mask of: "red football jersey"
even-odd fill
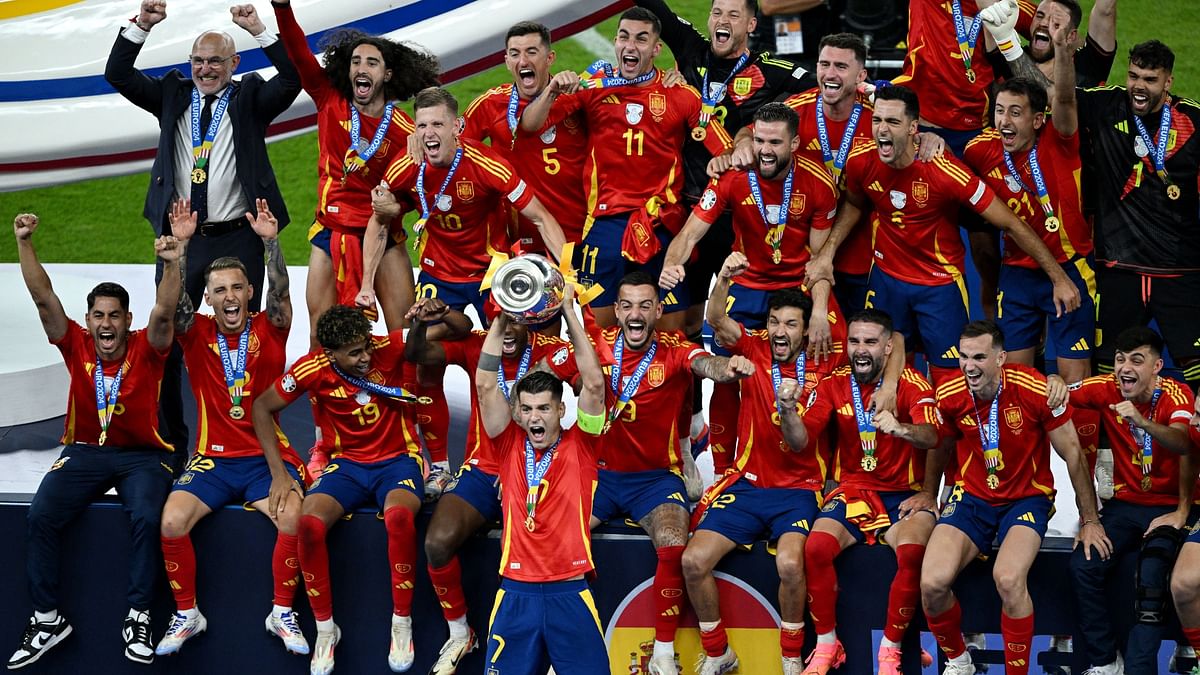
[[[250,411],[260,387],[269,387],[284,371],[288,330],[275,327],[264,314],[251,314],[251,326],[245,365],[245,384],[240,405],[244,412],[241,419],[234,420],[229,413],[233,404],[226,381],[217,341],[217,322],[209,315],[194,314],[194,325],[185,333],[175,335],[180,344],[197,408],[196,454],[217,457],[238,457],[261,456],[262,450],[254,431]],[[298,456],[279,427],[277,414],[275,420],[276,435],[285,461],[300,465]],[[225,335],[232,362],[236,360],[240,334]]]
[[[159,394],[164,367],[170,349],[158,352],[149,342],[144,329],[128,333],[126,357],[119,361],[102,361],[105,391],[110,391],[119,368],[124,371],[117,401],[108,427],[105,445],[112,448],[173,450],[173,446],[160,436],[158,421]],[[70,320],[66,332],[58,341],[50,341],[60,350],[70,378],[67,410],[61,444],[68,445],[73,443],[98,444],[101,430],[97,407],[94,373],[97,360],[94,340],[87,329]]]
[[[995,198],[993,191],[952,155],[929,161],[915,161],[901,171],[891,168],[879,159],[874,142],[858,144],[846,164],[846,189],[863,196],[872,203],[879,222],[875,235],[875,265],[894,278],[913,284],[932,286],[953,283],[963,275],[965,252],[958,226],[959,209],[964,206],[982,214]]]
[[[535,529],[530,533],[525,524],[528,489],[525,464],[526,433],[514,421],[494,441],[500,463],[502,521],[500,576],[517,581],[540,583],[560,581],[591,572],[594,568],[591,555],[589,522],[592,510],[592,495],[597,476],[595,448],[600,439],[575,427],[564,430],[554,456],[541,483],[535,515]],[[541,453],[536,453],[535,462],[542,459]]]
[[[568,242],[581,241],[583,221],[588,216],[583,171],[587,155],[587,124],[580,113],[571,114],[539,134],[523,132],[518,125],[516,135],[508,126],[508,106],[513,85],[509,83],[490,89],[479,96],[466,108],[464,137],[478,140],[491,139],[491,147],[514,166],[518,174],[528,180],[539,200],[559,223]],[[544,245],[535,225],[526,218],[518,214],[519,235],[526,250],[544,250]],[[517,120],[530,101],[518,98]]]
[[[297,361],[289,371],[275,382],[275,391],[290,404],[307,393],[319,403],[313,408],[317,423],[332,458],[343,457],[356,462],[369,463],[382,461],[406,454],[421,462],[421,447],[414,404],[403,403],[384,395],[375,394],[357,387],[336,373],[323,349],[317,349]],[[404,361],[403,330],[372,338],[374,349],[369,370],[364,379],[370,382],[387,386],[400,386]]]
[[[471,418],[466,437],[464,464],[469,464],[487,473],[494,475],[498,474],[498,460],[491,440],[482,428],[474,379],[486,332],[474,331],[462,340],[441,342],[447,363],[458,365],[466,371],[471,385]],[[531,349],[529,363],[531,369],[543,359],[554,375],[570,385],[578,373],[571,344],[563,339],[531,332],[529,336]],[[512,358],[501,358],[501,366],[509,393],[515,387],[522,357],[520,353]]]
[[[752,289],[771,290],[793,287],[802,279],[811,254],[808,244],[811,230],[825,230],[831,227],[837,209],[838,195],[832,179],[823,170],[821,165],[801,155],[795,155],[793,163],[793,179],[792,192],[784,224],[767,226],[752,193],[747,170],[731,170],[712,180],[692,212],[704,222],[712,224],[728,209],[732,209],[732,220],[735,237],[735,248],[747,256],[749,268],[737,278],[737,283]],[[786,170],[772,180],[759,178],[760,189],[768,217],[774,223],[781,207],[783,186],[787,176]],[[781,236],[779,263],[774,260],[772,242]]]
[[[850,383],[851,368],[847,366],[839,369],[817,386],[804,413],[804,420],[810,434],[818,434],[832,427],[835,431],[835,451],[832,479],[843,485],[879,491],[896,491],[919,490],[923,486],[927,451],[915,448],[911,443],[880,432],[876,432],[875,469],[869,472],[862,468],[863,451],[860,440]],[[897,395],[897,421],[910,424],[929,424],[939,427],[934,391],[927,381],[913,369],[906,368],[899,383]],[[877,389],[875,382],[859,386],[864,406],[869,406],[870,395]]]
[[[425,199],[431,215],[422,234],[418,253],[421,269],[443,281],[465,283],[481,281],[492,260],[492,254],[507,252],[510,244],[507,229],[509,204],[519,210],[528,206],[534,195],[507,161],[486,145],[471,139],[461,139],[462,157],[442,197],[438,199],[439,189],[446,179],[449,167],[436,167],[428,163],[416,164],[405,154],[387,167],[386,178],[391,190],[402,200],[407,200],[421,209],[421,201],[415,186],[421,165],[425,167],[424,185]]]
[[[985,29],[981,24],[970,64],[974,77],[969,77],[957,39],[952,7],[953,2],[960,1],[963,23],[968,30],[979,9],[974,0],[910,0],[907,47],[903,74],[893,80],[893,84],[903,84],[915,90],[920,100],[921,118],[936,126],[957,130],[977,130],[988,124],[987,91],[996,76],[986,56]],[[1026,35],[1037,7],[1027,0],[1020,0],[1017,29]]]
[[[991,401],[977,401],[967,388],[962,375],[937,387],[937,405],[948,434],[959,439],[956,445],[958,473],[956,483],[972,495],[990,504],[1000,505],[1036,495],[1054,496],[1053,477],[1051,470],[1049,432],[1070,422],[1072,416],[1070,406],[1052,412],[1046,403],[1046,377],[1031,367],[1007,364],[1003,368],[998,411],[999,447],[1001,454],[996,474],[999,481],[997,489],[988,488],[979,424],[989,425]]]
[[[698,125],[701,102],[699,93],[689,86],[664,87],[660,72],[647,84],[581,90],[559,98],[547,121],[545,129],[577,111],[585,115],[589,140],[589,154],[584,173],[590,216],[597,218],[631,212],[641,208],[651,196],[663,193],[664,186],[677,200],[682,193],[684,180],[682,148],[692,129]],[[731,146],[732,141],[722,124],[708,124],[704,144],[714,156],[720,154]],[[631,167],[636,167],[637,180],[631,180]]]
[[[1029,151],[1013,154],[1012,160],[1020,176],[1020,183],[1012,177],[1005,163],[1000,135],[994,128],[986,130],[967,145],[963,161],[1024,221],[1040,236],[1059,263],[1065,263],[1079,256],[1087,256],[1093,248],[1091,227],[1082,212],[1080,189],[1081,164],[1078,133],[1064,137],[1053,128],[1053,118],[1048,118],[1047,125],[1039,132],[1037,141],[1038,163],[1044,177],[1053,210],[1061,225],[1055,233],[1045,230],[1046,215],[1038,199],[1029,161]],[[1033,269],[1039,268],[1038,264],[1006,234],[1003,263]]]
[[[825,163],[818,134],[816,101],[819,96],[819,89],[815,88],[788,98],[783,102],[797,112],[799,119],[798,133],[801,139],[809,139],[807,143],[801,146],[799,151],[809,156],[832,176],[832,165]],[[866,225],[858,225],[840,246],[834,261],[835,270],[852,275],[866,275],[870,271],[872,256],[873,228]],[[872,141],[871,124],[873,109],[866,97],[858,97],[863,107],[853,135],[854,140]],[[850,120],[833,120],[826,117],[826,128],[830,151],[835,158]],[[836,177],[835,181],[840,189],[844,182],[843,174]]]
[[[316,219],[325,227],[343,233],[362,234],[372,214],[370,190],[378,185],[389,163],[406,153],[408,138],[415,130],[411,118],[398,106],[393,109],[389,126],[379,147],[365,165],[353,172],[345,173],[344,164],[351,142],[351,104],[332,84],[310,49],[304,31],[297,23],[290,5],[273,5],[281,36],[289,57],[299,72],[303,88],[312,98],[317,110],[318,134],[318,193]],[[371,142],[381,122],[380,118],[361,115],[359,136]]]
[[[680,436],[689,433],[685,422],[690,416],[690,397],[693,378],[690,364],[698,358],[710,355],[704,349],[688,341],[681,333],[656,331],[656,352],[639,387],[603,436],[599,454],[600,467],[608,470],[630,472],[664,469],[682,472]],[[636,353],[626,347],[623,354],[618,388],[622,392],[648,349]],[[604,354],[599,358],[602,364],[616,363],[609,357],[620,328],[612,327],[602,331],[597,351]],[[617,405],[618,395],[611,388],[612,365],[603,365],[606,387],[606,409],[610,411]]]
[[[784,440],[778,411],[771,364],[773,359],[766,331],[743,332],[736,343],[726,347],[732,353],[744,356],[756,366],[755,374],[740,381],[741,405],[738,428],[738,442],[734,466],[751,483],[760,488],[797,488],[821,491],[828,469],[828,449],[824,436],[814,437],[803,451],[793,451]],[[818,367],[806,367],[802,377],[804,387],[798,401],[805,402],[819,381],[833,370],[830,360]],[[792,362],[779,366],[781,378],[801,379],[797,374],[796,363]],[[804,404],[797,402],[797,411],[803,415]]]
[[[1114,497],[1123,501],[1144,505],[1174,505],[1178,503],[1179,481],[1179,462],[1176,454],[1160,446],[1157,441],[1152,441],[1151,451],[1152,455],[1149,490],[1142,489],[1143,471],[1142,449],[1140,441],[1135,441],[1129,422],[1108,408],[1124,400],[1113,374],[1088,377],[1070,394],[1071,403],[1075,408],[1096,410],[1100,413],[1101,423],[1112,446],[1114,469]],[[1153,409],[1149,403],[1135,405],[1139,412],[1148,419],[1163,425],[1177,423],[1188,424],[1192,415],[1194,402],[1191,391],[1172,379],[1160,376],[1158,385],[1162,393]]]

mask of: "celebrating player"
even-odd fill
[[[487,645],[486,668],[509,675],[535,674],[546,659],[557,672],[607,675],[610,671],[600,623],[584,575],[593,571],[589,532],[583,524],[590,515],[599,439],[605,425],[604,382],[600,364],[574,308],[573,289],[569,288],[561,307],[577,360],[581,384],[575,427],[563,430],[562,380],[541,370],[528,373],[513,386],[515,406],[504,396],[499,375],[503,342],[509,318],[502,313],[492,324],[480,354],[474,379],[482,428],[493,443],[498,461],[502,519],[501,587],[492,610]]]
[[[457,552],[470,536],[486,524],[500,520],[500,495],[497,481],[500,460],[490,439],[481,429],[478,400],[472,387],[472,415],[467,431],[465,458],[453,484],[439,499],[426,535],[425,548],[429,573],[449,627],[450,634],[432,671],[436,675],[450,675],[456,671],[458,663],[476,644],[475,634],[466,621],[467,607]],[[528,373],[546,371],[566,382],[573,382],[577,372],[570,344],[560,339],[530,331],[528,326],[509,321],[504,332],[497,375],[501,393],[511,402],[514,385]],[[406,358],[427,366],[443,366],[452,363],[462,367],[473,381],[481,356],[486,333],[473,332],[463,339],[438,341],[426,338],[430,319],[418,313],[408,334]],[[451,309],[447,316],[459,314]]]
[[[1081,46],[1078,31],[1082,18],[1082,9],[1078,0],[1042,0],[1037,6],[1029,29],[1030,41],[1028,48],[1023,48],[1015,26],[1020,14],[1016,0],[1003,0],[980,12],[984,27],[992,36],[987,50],[999,49],[1013,75],[1028,78],[1043,85],[1051,99],[1056,99],[1055,82],[1061,79],[1056,73],[1056,51],[1052,35],[1060,26],[1066,30],[1066,40],[1073,53],[1074,70],[1068,72],[1067,84],[1079,87],[1092,87],[1104,85],[1114,61],[1116,45],[1116,0],[1098,0],[1093,4],[1087,24],[1087,36]]]
[[[19,647],[7,662],[10,670],[31,664],[72,633],[72,627],[59,612],[58,592],[61,532],[87,507],[94,495],[115,487],[131,523],[128,598],[130,607],[122,629],[126,657],[141,664],[153,661],[149,612],[159,557],[155,535],[172,476],[167,458],[173,448],[158,434],[158,393],[173,335],[173,318],[181,287],[179,257],[183,249],[172,235],[160,237],[154,244],[165,273],[145,330],[132,331],[127,290],[112,282],[99,283],[87,296],[86,329],[68,318],[31,241],[40,221],[35,214],[19,214],[13,221],[22,276],[38,312],[46,336],[60,351],[70,376],[62,452],[42,481],[29,508],[27,571],[33,613]],[[96,409],[95,417],[85,411]]]
[[[951,587],[961,570],[980,554],[990,552],[994,538],[999,541],[992,574],[1002,603],[1001,630],[1005,643],[1006,673],[1027,674],[1034,627],[1033,606],[1027,587],[1027,576],[1044,536],[1053,505],[1053,487],[1048,442],[1066,463],[1083,523],[1079,538],[1085,557],[1109,557],[1113,547],[1098,519],[1095,493],[1063,392],[1048,392],[1045,378],[1030,367],[1007,364],[1003,335],[991,321],[977,321],[964,326],[958,346],[961,375],[937,387],[938,409],[952,437],[957,437],[958,481],[929,540],[921,572],[921,598],[928,625],[948,660],[944,673],[970,675],[975,672],[961,634],[961,609]]]
[[[806,356],[806,328],[812,313],[812,301],[798,289],[782,289],[771,293],[767,301],[768,319],[765,331],[750,332],[726,311],[731,278],[747,269],[746,257],[736,252],[727,256],[706,307],[717,343],[754,365],[753,375],[740,381],[743,414],[738,418],[739,448],[734,466],[705,495],[702,506],[707,505],[684,554],[683,567],[690,600],[699,620],[704,656],[697,670],[702,675],[718,675],[738,668],[738,660],[721,625],[716,582],[711,571],[722,558],[738,546],[752,544],[765,532],[776,545],[776,564],[780,578],[781,649],[784,675],[800,675],[802,663],[805,581],[803,551],[810,526],[818,513],[818,495],[824,484],[827,457],[800,435],[799,402],[832,367],[809,366]]]
[[[899,379],[897,413],[870,410],[870,398],[883,378],[885,363],[891,351],[891,320],[886,314],[868,308],[849,318],[847,350],[851,365],[839,369],[818,384],[802,415],[808,439],[832,426],[835,431],[838,488],[828,496],[805,547],[805,564],[817,646],[805,672],[823,675],[845,657],[836,633],[837,574],[833,562],[844,549],[857,543],[885,543],[895,551],[898,567],[889,595],[884,634],[877,657],[879,674],[900,675],[900,644],[920,599],[921,563],[936,520],[936,497],[944,466],[944,456],[937,451],[939,424],[933,390],[923,377],[907,368]]]
[[[208,265],[205,298],[216,315],[197,315],[186,292],[180,296],[175,322],[176,338],[181,345],[199,415],[199,427],[195,455],[173,487],[162,514],[161,530],[163,554],[177,609],[155,653],[163,655],[177,652],[186,640],[205,630],[208,624],[196,604],[196,559],[189,533],[199,520],[230,502],[246,503],[268,516],[278,529],[272,562],[274,607],[266,619],[266,629],[280,637],[289,651],[306,655],[309,649],[291,607],[299,576],[296,533],[300,512],[301,490],[288,494],[286,508],[276,513],[269,508],[268,497],[272,477],[248,413],[255,399],[283,370],[292,315],[289,278],[278,238],[277,223],[265,201],[260,198],[256,216],[246,213],[254,231],[262,238],[267,254],[268,287],[265,316],[247,311],[253,289],[239,260],[223,257]],[[185,244],[195,230],[196,214],[185,199],[174,203],[171,213],[172,232]],[[303,469],[298,457],[276,425],[281,451],[294,481],[300,481]]]

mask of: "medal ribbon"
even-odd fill
[[[964,67],[968,71],[971,67],[973,52],[976,46],[982,23],[982,18],[978,14],[974,17],[969,28],[966,27],[960,0],[951,0],[953,20],[957,40]]]
[[[243,388],[246,380],[245,371],[252,318],[248,317],[244,328],[239,337],[236,361],[231,360],[228,344],[224,335],[218,328],[217,333],[217,344],[223,368],[226,383],[232,402],[236,406],[240,405],[243,394]]]
[[[1153,453],[1152,449],[1153,439],[1151,435],[1143,429],[1138,428],[1130,421],[1129,428],[1132,436],[1141,446],[1141,458],[1142,456],[1141,468],[1143,476],[1147,476],[1151,473],[1153,461]],[[1152,397],[1148,419],[1153,421],[1155,410],[1162,393],[1161,388],[1156,388]]]
[[[1035,194],[1044,212],[1046,218],[1051,218],[1055,216],[1046,184],[1038,159],[1036,140],[1029,153],[1028,162],[1036,189],[1032,191],[1022,179],[1010,154],[1007,150],[1002,150],[1005,163],[1010,175],[1015,179],[1023,191]]]
[[[1135,114],[1133,117],[1136,128],[1152,157],[1156,173],[1163,182],[1170,186],[1171,182],[1165,168],[1167,149],[1172,119],[1172,115],[1169,103],[1164,102],[1161,112],[1160,121],[1156,142],[1152,144],[1149,134],[1141,118]]]
[[[424,177],[428,163],[423,160],[419,168],[416,181],[416,191],[421,205],[421,217],[414,223],[413,230],[418,234],[422,231],[431,213],[431,209],[426,197]],[[460,145],[457,149],[446,176],[434,198],[435,205],[440,201],[455,174],[463,155],[463,149]]]
[[[989,477],[996,474],[1000,456],[999,445],[999,426],[998,422],[999,400],[1003,387],[1003,380],[1002,378],[996,393],[990,405],[989,419],[985,430],[983,420],[980,414],[976,399],[972,395],[972,401],[975,406],[977,425],[983,451],[986,469]]]
[[[515,143],[518,131],[519,119],[518,111],[519,107],[519,95],[517,85],[513,83],[507,106],[506,116],[508,127],[512,135],[512,139],[510,147],[515,146]]]
[[[581,78],[580,87],[587,89],[595,89],[618,86],[636,85],[653,79],[657,74],[657,69],[653,68],[648,72],[631,79],[627,79],[616,74],[612,65],[603,60],[596,60],[587,69],[586,76]]]
[[[702,104],[698,125],[701,129],[707,126],[718,104],[724,99],[729,81],[744,67],[749,60],[751,54],[747,51],[742,54],[722,83],[714,87],[711,93],[708,75],[710,71],[708,64],[711,59],[711,50],[706,57],[706,65],[701,92]]]
[[[772,380],[776,401],[777,412],[782,416],[783,409],[778,397],[778,391],[782,381],[782,374],[777,362],[772,361]],[[800,386],[802,392],[806,377],[806,352],[801,350],[796,360],[795,364],[796,378]]]
[[[869,457],[873,456],[877,447],[876,442],[877,432],[873,420],[873,410],[865,410],[860,389],[856,379],[851,375],[849,379],[860,443],[864,456]]]
[[[746,173],[749,186],[754,203],[768,229],[768,233],[778,226],[778,235],[772,238],[771,243],[773,254],[779,254],[785,230],[783,226],[786,222],[792,189],[794,176],[795,163],[793,161],[783,184],[781,203],[779,207],[778,222],[772,222],[768,215],[765,202],[762,196],[761,189],[756,171],[750,170]]]
[[[832,152],[828,136],[826,119],[823,109],[823,99],[818,95],[816,102],[816,118],[819,141],[825,165],[837,183],[845,166],[863,108],[862,103],[856,102],[852,110],[842,137],[836,156]]]
[[[406,403],[415,403],[422,402],[421,398],[399,386],[393,387],[377,383],[345,373],[332,358],[328,361],[332,368],[338,376],[358,389]]]
[[[522,377],[527,373],[530,364],[532,352],[532,343],[526,345],[526,347],[522,355],[515,378],[515,382],[519,382]],[[503,366],[497,370],[497,379],[499,387],[507,402],[511,400],[511,396],[509,387],[503,373]]]
[[[344,175],[359,170],[372,158],[381,145],[389,128],[395,104],[394,102],[389,101],[385,106],[380,123],[369,145],[364,149],[360,149],[360,144],[362,140],[360,136],[361,120],[359,112],[354,105],[350,105],[350,146],[346,153],[344,163]]]
[[[535,463],[535,450],[527,436],[525,440],[525,472],[528,489],[526,501],[527,518],[526,522],[527,528],[534,522],[540,486],[542,479],[547,472],[555,454],[556,449],[562,440],[561,435],[550,448],[546,449],[541,459]]]
[[[618,396],[618,402],[609,413],[608,420],[609,424],[616,420],[637,390],[648,369],[656,353],[657,347],[657,340],[652,341],[623,390],[620,389],[624,346],[624,340],[623,335],[618,335],[614,343],[613,352],[614,362],[611,369],[610,386],[613,393]]]
[[[233,88],[231,83],[216,103],[212,111],[211,121],[202,141],[200,125],[202,98],[197,89],[193,87],[191,95],[191,132],[194,163],[197,168],[204,168],[209,158],[218,128],[228,106]]]
[[[127,358],[115,375],[111,389],[106,391],[104,380],[103,365],[100,357],[97,352],[94,373],[94,381],[98,415],[101,432],[101,437],[104,437],[111,423],[114,409],[118,400],[120,387],[123,379],[123,374],[129,363]]]

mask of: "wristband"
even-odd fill
[[[1018,60],[1024,53],[1019,35],[1015,30],[1011,30],[1005,35],[997,36],[993,36],[998,48],[1006,61],[1012,62]]]
[[[480,370],[487,372],[497,372],[501,364],[501,359],[500,355],[483,352],[480,355],[477,367]]]

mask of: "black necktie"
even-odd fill
[[[191,175],[192,182],[191,193],[191,207],[197,214],[197,224],[206,223],[208,218],[207,205],[207,181],[209,172],[213,167],[211,150],[203,169],[194,168]],[[212,116],[212,104],[217,99],[216,95],[205,95],[205,104],[201,112],[199,127],[202,140],[207,134]]]

